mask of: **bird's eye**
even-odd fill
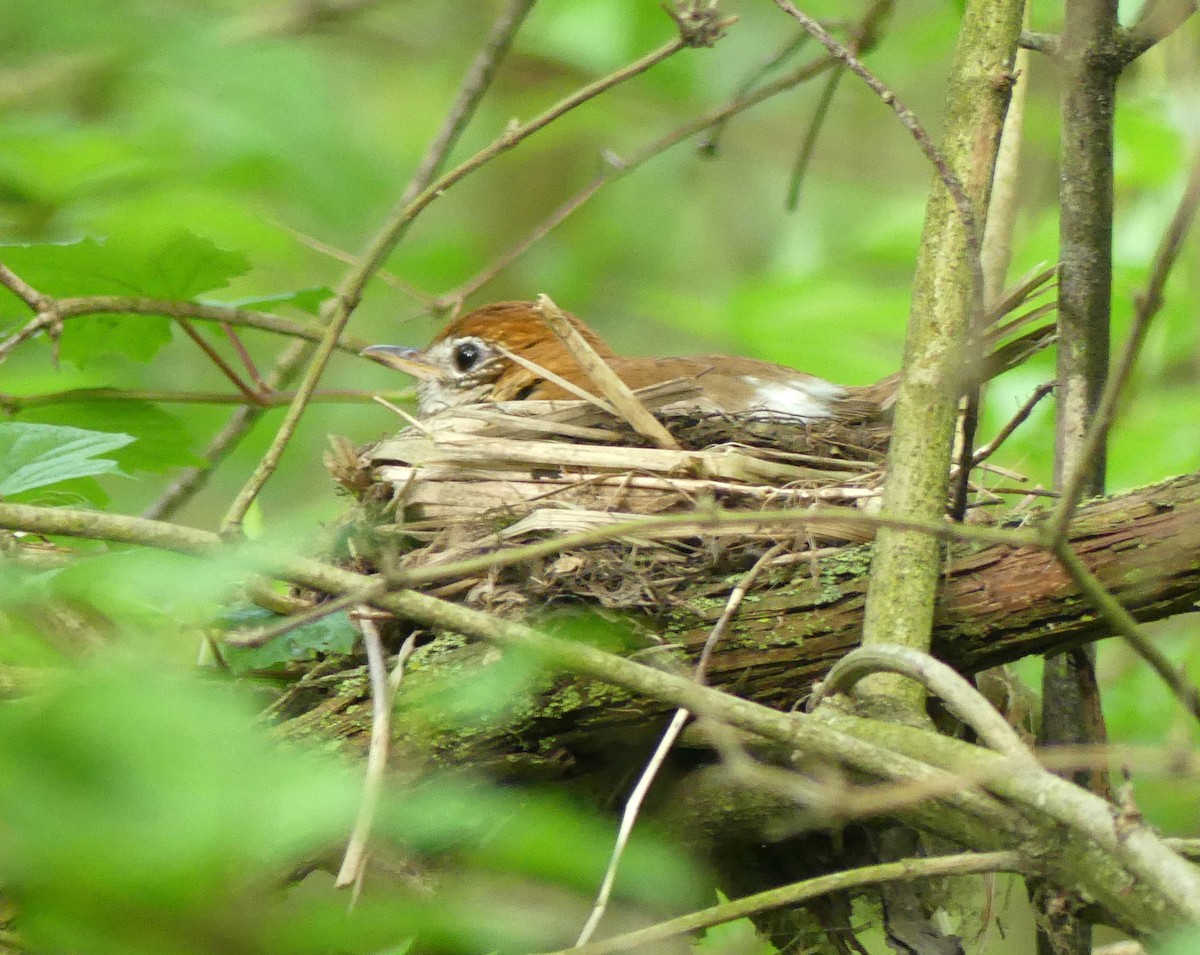
[[[481,347],[476,343],[471,341],[464,341],[456,345],[452,354],[454,365],[459,372],[468,372],[478,363],[482,355]]]

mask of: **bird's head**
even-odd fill
[[[550,382],[530,365],[541,367],[578,385],[588,379],[530,302],[504,302],[483,306],[452,321],[423,349],[379,344],[364,350],[364,354],[418,378],[418,414],[426,416],[448,408],[474,403],[570,396]],[[567,317],[602,357],[616,357],[604,341],[576,317]]]

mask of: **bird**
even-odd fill
[[[418,417],[425,418],[466,405],[529,400],[578,398],[554,378],[596,394],[592,379],[542,317],[535,302],[504,301],[479,307],[449,322],[424,349],[393,345],[375,345],[364,349],[363,354],[418,378]],[[570,313],[562,314],[626,385],[634,390],[682,378],[696,384],[699,392],[658,410],[669,415],[680,412],[714,415],[779,418],[799,423],[872,420],[890,412],[900,386],[898,373],[866,386],[840,385],[788,366],[740,356],[629,357],[617,354],[588,324]],[[990,354],[976,374],[980,381],[992,377],[1044,345],[1052,335],[1052,327],[1027,334]],[[1029,297],[1030,288],[1008,295],[1000,317]],[[1032,318],[1025,316],[998,330],[1007,333]],[[1043,306],[1031,313],[1034,318],[1054,306]]]

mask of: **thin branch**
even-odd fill
[[[966,853],[941,857],[905,860],[852,869],[784,886],[724,903],[665,922],[588,945],[554,952],[549,955],[608,955],[619,952],[635,951],[665,939],[732,921],[775,908],[796,904],[831,893],[890,882],[991,872],[1031,872],[1030,864],[1019,852]]]
[[[202,337],[191,322],[186,319],[181,318],[176,320],[179,326],[210,360],[241,393],[249,404],[259,404],[260,396],[247,384],[206,339]],[[223,323],[224,328],[229,329],[228,323]]]
[[[1146,0],[1133,26],[1119,34],[1119,42],[1125,63],[1131,62],[1182,26],[1197,10],[1196,0]]]
[[[34,314],[49,310],[53,304],[53,299],[38,290],[28,283],[2,263],[0,263],[0,284],[4,285],[26,304]]]
[[[400,204],[408,204],[427,187],[457,143],[474,114],[479,102],[490,86],[499,67],[506,56],[516,35],[537,0],[509,0],[494,22],[485,41],[470,65],[461,83],[454,102],[406,188]]]
[[[372,721],[364,786],[358,813],[335,883],[337,889],[361,884],[366,862],[370,830],[376,813],[383,785],[388,752],[391,742],[391,718],[394,695],[400,684],[404,666],[416,646],[416,635],[412,634],[405,641],[397,655],[392,675],[389,680],[379,629],[365,607],[358,623],[367,655],[372,705]]]
[[[223,644],[240,648],[255,648],[260,647],[285,634],[349,608],[368,603],[388,590],[386,581],[375,581],[362,591],[343,595],[318,603],[299,613],[288,616],[274,624],[226,633],[221,640]]]
[[[811,120],[808,125],[790,175],[785,202],[786,210],[794,212],[798,207],[801,187],[808,170],[821,131],[827,118],[838,87],[846,71],[845,64],[840,64],[831,74],[823,87]]]
[[[179,392],[145,389],[131,389],[96,387],[74,389],[30,395],[17,395],[0,393],[0,410],[8,414],[16,414],[25,409],[60,404],[75,404],[96,401],[118,401],[175,404],[243,405],[268,408],[287,405],[295,395],[293,391],[271,391],[248,398],[244,395],[230,392]],[[312,403],[366,404],[381,396],[392,401],[403,401],[412,399],[415,393],[413,389],[391,392],[387,391],[350,389],[329,389],[314,392],[311,398]]]
[[[320,240],[276,219],[271,224],[285,231],[303,245],[344,264],[353,265],[357,262],[356,257],[351,253]],[[431,308],[435,306],[434,296],[387,269],[381,268],[375,272],[374,278],[412,298],[423,306]]]
[[[1115,414],[1118,399],[1131,373],[1149,325],[1163,305],[1163,291],[1200,203],[1200,158],[1193,165],[1185,191],[1154,256],[1145,290],[1135,297],[1135,313],[1128,340],[1116,367],[1108,378],[1072,469],[1064,483],[1062,497],[1047,529],[1059,542],[1064,538],[1075,510],[1088,488],[1092,462],[1104,444]]]
[[[1126,642],[1162,679],[1187,711],[1200,721],[1200,690],[1188,679],[1184,670],[1172,664],[1166,656],[1145,634],[1134,618],[1119,601],[1085,566],[1067,540],[1059,539],[1053,548],[1060,563],[1083,593],[1088,597],[1115,633],[1120,635]]]
[[[369,278],[393,251],[419,213],[449,188],[486,163],[510,149],[572,109],[648,69],[690,44],[683,33],[678,37],[637,61],[576,91],[527,123],[518,125],[422,190],[410,201],[404,201],[369,243],[357,266],[351,269],[323,310],[329,325],[298,388],[296,396],[263,457],[228,509],[221,523],[222,533],[228,536],[237,532],[248,509],[278,465],[284,450],[298,426],[309,396],[316,387],[336,341],[360,300]]]
[[[182,471],[166,490],[142,513],[148,519],[164,519],[173,516],[205,486],[216,468],[238,445],[265,413],[267,404],[243,406],[236,411],[217,434],[212,438],[202,454],[203,463]],[[272,394],[280,394],[279,389],[293,381],[311,354],[313,346],[307,341],[295,340],[282,350],[266,380],[268,388]]]
[[[262,391],[267,391],[267,386],[246,346],[237,333],[228,323],[221,323],[222,330],[257,388]]]
[[[510,0],[510,4],[498,18],[481,52],[467,72],[454,105],[407,187],[402,205],[411,197],[427,187],[429,179],[441,168],[483,95],[498,63],[533,0]],[[261,409],[243,408],[234,414],[205,451],[206,465],[186,471],[172,485],[145,513],[151,517],[171,516],[205,484],[216,465],[239,443],[261,416]],[[294,343],[281,353],[268,380],[273,390],[284,387],[294,380],[312,354],[307,347]],[[352,270],[347,281],[361,270],[360,282],[364,282],[383,261],[381,256],[373,266],[365,264]],[[310,401],[323,362],[319,362],[320,367],[310,366],[313,375],[308,391]],[[288,406],[302,409],[305,400],[299,388]],[[352,303],[343,304],[347,318],[361,291],[361,283]],[[353,351],[358,352],[369,345],[355,342]],[[322,342],[327,338],[322,331],[311,340]]]
[[[1032,394],[990,442],[977,449],[971,461],[971,466],[976,467],[988,459],[1012,434],[1026,420],[1043,398],[1054,390],[1054,382],[1046,382],[1037,386]]]
[[[319,326],[291,320],[273,314],[210,303],[163,300],[137,296],[90,296],[58,299],[51,312],[43,313],[0,345],[0,360],[23,342],[53,327],[57,322],[90,315],[109,313],[203,320],[255,328],[313,342],[320,341],[325,330]],[[336,348],[355,355],[370,344],[358,339],[347,337],[337,342]]]
[[[677,709],[626,803],[616,842],[592,910],[575,944],[576,948],[587,945],[606,910],[618,868],[646,795],[691,714],[685,707]],[[707,638],[693,672],[693,679],[698,683],[704,683],[707,666],[714,648],[725,635],[746,595],[759,575],[784,548],[783,544],[776,544],[763,554],[732,590],[722,614]]]
[[[631,835],[645,798],[673,746],[691,715],[687,708],[679,708],[675,712],[628,798],[624,807],[618,832],[608,864],[591,910],[571,951],[575,951],[587,945],[607,909],[619,865]]]
[[[909,647],[885,644],[858,647],[839,659],[813,694],[809,704],[810,711],[815,710],[824,699],[836,693],[846,693],[860,680],[872,673],[885,672],[903,675],[917,682],[943,702],[951,713],[973,730],[982,741],[999,753],[1026,767],[1036,765],[1035,759],[1016,731],[979,691],[950,667],[928,654]]]
[[[788,60],[803,49],[811,37],[805,32],[801,30],[764,62],[754,68],[738,86],[731,97],[734,101],[746,98],[760,81],[779,68]],[[709,134],[697,147],[702,155],[711,157],[717,154],[721,138],[728,124],[728,116],[713,125]]]
[[[370,243],[355,268],[339,288],[338,295],[343,310],[356,306],[367,279],[390,254],[416,217],[430,204],[448,189],[488,162],[510,150],[529,137],[571,110],[647,70],[685,48],[686,44],[682,37],[677,37],[643,57],[585,86],[566,97],[530,121],[512,127],[497,139],[421,190],[409,201],[404,201]]]
[[[1061,39],[1058,35],[1026,30],[1023,30],[1020,36],[1019,43],[1022,48],[1052,56],[1056,56],[1060,53]]]
[[[935,169],[940,179],[953,200],[961,220],[968,247],[970,262],[977,294],[982,296],[982,281],[978,273],[979,269],[981,237],[979,233],[976,214],[961,182],[913,112],[845,46],[839,42],[815,19],[802,12],[789,0],[774,0],[778,7],[792,17],[832,55],[863,80],[885,105],[889,107],[912,136],[920,149]]]
[[[438,309],[448,309],[454,307],[486,285],[597,193],[603,186],[622,178],[667,150],[714,126],[835,66],[838,62],[832,58],[823,58],[807,64],[753,93],[735,99],[689,122],[639,150],[627,159],[606,154],[604,170],[588,185],[564,202],[541,223],[506,252],[458,287],[439,296],[434,303]]]

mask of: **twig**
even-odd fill
[[[240,392],[250,404],[260,404],[260,396],[242,380],[237,373],[225,360],[207,340],[203,338],[192,324],[186,319],[180,318],[175,321],[185,333]],[[229,327],[227,323],[223,323],[223,327],[229,332]]]
[[[2,263],[0,263],[0,282],[25,303],[33,312],[38,313],[49,310],[53,304],[53,299],[36,289]]]
[[[732,96],[734,101],[746,98],[762,79],[779,68],[789,59],[801,50],[810,38],[806,32],[801,31],[788,40],[778,51],[757,67],[739,84]],[[708,136],[698,143],[698,149],[704,156],[715,156],[718,150],[720,139],[728,124],[729,117],[725,117],[713,125]]]
[[[646,795],[691,714],[687,709],[681,708],[676,710],[625,804],[619,829],[606,871],[589,915],[576,941],[574,951],[587,944],[607,909],[619,864],[627,845]]]
[[[379,629],[367,612],[357,618],[367,655],[372,701],[372,722],[364,786],[358,813],[335,883],[337,889],[361,884],[366,858],[370,831],[382,791],[388,751],[391,743],[391,716],[394,691],[399,687],[404,665],[415,648],[415,633],[406,639],[397,656],[392,678],[388,676]]]
[[[575,361],[617,411],[620,417],[632,427],[634,431],[661,449],[679,450],[679,444],[660,421],[654,418],[628,386],[595,351],[548,295],[538,294],[534,308]]]
[[[425,191],[466,128],[480,100],[490,85],[517,32],[536,0],[509,0],[508,4],[494,23],[489,35],[464,77],[453,105],[405,190],[399,205],[401,210]],[[401,289],[427,305],[433,304],[429,295],[401,279],[395,279]],[[338,250],[292,232],[319,251],[341,258]],[[379,274],[384,255],[370,273]],[[344,260],[353,265],[358,261],[348,255]],[[394,242],[398,242],[401,235],[397,235]]]
[[[337,340],[361,298],[369,278],[395,248],[418,214],[446,190],[486,163],[505,152],[572,109],[646,70],[689,45],[684,33],[637,61],[576,91],[525,124],[519,124],[468,159],[421,190],[409,201],[403,201],[368,245],[357,266],[351,269],[323,310],[329,325],[298,388],[296,395],[264,456],[227,511],[221,523],[222,533],[228,536],[238,531],[245,514],[275,469],[299,423],[309,396],[316,386]]]
[[[221,643],[240,648],[253,648],[260,647],[289,632],[346,609],[366,603],[387,590],[387,583],[374,582],[362,591],[344,595],[319,603],[300,613],[291,615],[274,624],[225,634]]]
[[[1020,36],[1019,43],[1022,48],[1052,56],[1058,56],[1061,45],[1061,39],[1058,35],[1028,30],[1023,30]]]
[[[271,224],[285,231],[303,245],[344,264],[354,265],[357,260],[353,254],[320,240],[278,220],[273,220]],[[379,268],[374,277],[410,297],[426,307],[434,307],[435,297],[387,269]]]
[[[1040,401],[1054,389],[1054,382],[1046,382],[1037,386],[1032,394],[990,442],[982,446],[976,450],[971,462],[971,467],[976,467],[986,461],[1029,416]]]
[[[951,713],[968,726],[990,747],[1021,766],[1039,768],[1036,760],[1014,729],[980,692],[950,667],[928,654],[905,646],[882,644],[855,648],[837,661],[811,697],[808,709],[813,710],[829,695],[846,692],[861,679],[874,672],[886,672],[904,675],[920,683],[926,690],[939,698]]]
[[[499,17],[484,47],[465,77],[454,105],[406,189],[403,204],[427,187],[431,178],[444,163],[486,89],[494,69],[485,65],[487,59],[500,61],[532,0],[511,0],[509,7]],[[186,470],[146,512],[148,517],[164,517],[172,515],[206,483],[213,469],[245,436],[261,416],[261,409],[243,408],[234,414],[205,450],[206,466]],[[274,391],[294,380],[311,354],[307,347],[293,343],[279,356],[268,383]],[[352,350],[357,353],[370,344],[354,342]],[[372,274],[372,267],[363,265],[365,277]],[[377,269],[385,256],[378,256],[373,265]],[[301,399],[298,392],[291,400],[291,407]],[[319,329],[314,341],[323,340]]]
[[[345,300],[345,306],[356,305],[366,280],[392,251],[418,214],[448,189],[488,162],[512,148],[566,113],[612,88],[640,74],[685,48],[686,44],[682,38],[676,37],[644,57],[579,89],[528,122],[513,126],[497,139],[421,190],[409,201],[404,201],[368,246],[357,267],[339,289],[339,298]]]
[[[255,328],[309,341],[320,341],[325,330],[319,326],[291,320],[272,314],[211,303],[164,300],[137,296],[89,296],[58,299],[51,311],[44,312],[0,344],[0,360],[16,347],[40,333],[54,328],[57,323],[89,315],[109,313],[166,317],[218,322]],[[356,355],[370,343],[349,336],[337,342],[336,348]]]
[[[214,470],[238,444],[264,414],[271,401],[256,405],[248,405],[237,409],[218,433],[212,438],[202,454],[203,464],[185,469],[157,499],[142,514],[148,519],[165,519],[174,515],[206,485]],[[279,389],[295,379],[314,347],[307,341],[295,340],[282,350],[267,378],[267,386],[272,395],[282,395]]]
[[[476,55],[463,78],[454,102],[434,139],[428,148],[404,193],[401,203],[406,205],[425,189],[442,166],[469,123],[480,100],[493,81],[496,72],[506,56],[517,33],[536,0],[509,0],[494,22],[484,43]]]
[[[70,389],[63,391],[29,395],[0,394],[0,409],[8,413],[15,413],[25,409],[50,405],[84,403],[94,401],[119,401],[173,404],[248,405],[267,407],[275,407],[287,404],[294,396],[294,392],[273,390],[251,399],[242,394],[227,392],[185,392],[98,387]],[[358,404],[369,403],[381,394],[378,390],[341,389],[315,391],[311,399],[312,403]],[[405,401],[415,396],[412,388],[399,391],[382,393],[383,397],[393,401]]]
[[[1086,595],[1116,633],[1157,673],[1192,716],[1200,721],[1200,690],[1188,680],[1184,672],[1172,664],[1163,652],[1149,640],[1134,618],[1119,601],[1084,565],[1069,542],[1059,538],[1054,545],[1054,552],[1060,563],[1082,592]]]
[[[1128,379],[1149,326],[1163,305],[1163,290],[1189,228],[1200,204],[1200,158],[1193,165],[1186,189],[1155,254],[1145,290],[1135,297],[1135,313],[1128,340],[1115,369],[1108,378],[1073,468],[1063,486],[1063,496],[1048,526],[1049,533],[1058,541],[1064,538],[1075,510],[1087,487],[1092,460],[1103,445],[1114,416],[1119,395]]]
[[[591,912],[575,944],[576,948],[587,945],[606,910],[619,865],[646,795],[691,714],[686,708],[678,708],[627,800],[612,854]],[[698,683],[704,684],[707,666],[714,648],[727,631],[745,596],[761,572],[784,548],[782,544],[776,544],[763,554],[732,590],[722,614],[707,638],[693,672],[693,679]]]
[[[913,138],[935,170],[954,202],[961,220],[968,248],[968,258],[973,277],[974,295],[978,305],[971,310],[976,314],[982,313],[982,279],[980,273],[980,251],[981,239],[974,210],[962,184],[913,112],[844,45],[839,42],[815,19],[802,12],[789,0],[774,0],[777,6],[800,23],[802,27],[848,68],[863,80],[867,85],[894,113]]]
[[[1197,10],[1196,0],[1169,0],[1162,2],[1155,0],[1146,0],[1134,24],[1127,30],[1119,34],[1120,44],[1126,64],[1137,58],[1184,24]]]
[[[988,853],[966,853],[941,857],[905,860],[852,869],[761,892],[632,932],[606,939],[583,947],[562,950],[549,955],[608,955],[612,953],[641,950],[652,943],[752,915],[762,911],[796,904],[834,892],[888,882],[999,871],[1030,872],[1028,861],[1018,852],[1001,851]]]
[[[808,170],[821,131],[827,118],[838,87],[846,71],[845,64],[840,64],[831,74],[823,87],[812,118],[807,127],[791,171],[785,202],[786,210],[794,212],[798,207],[801,187]]]
[[[668,149],[707,129],[715,126],[765,100],[835,67],[837,62],[834,58],[824,58],[804,65],[781,79],[751,94],[738,98],[691,121],[639,150],[628,159],[605,156],[605,170],[585,187],[561,205],[521,240],[478,273],[454,289],[439,296],[434,303],[438,309],[454,307],[486,285],[591,198],[605,185],[622,178]]]
[[[221,323],[221,328],[258,389],[265,391],[267,386],[254,361],[242,340],[233,328],[227,323]]]

